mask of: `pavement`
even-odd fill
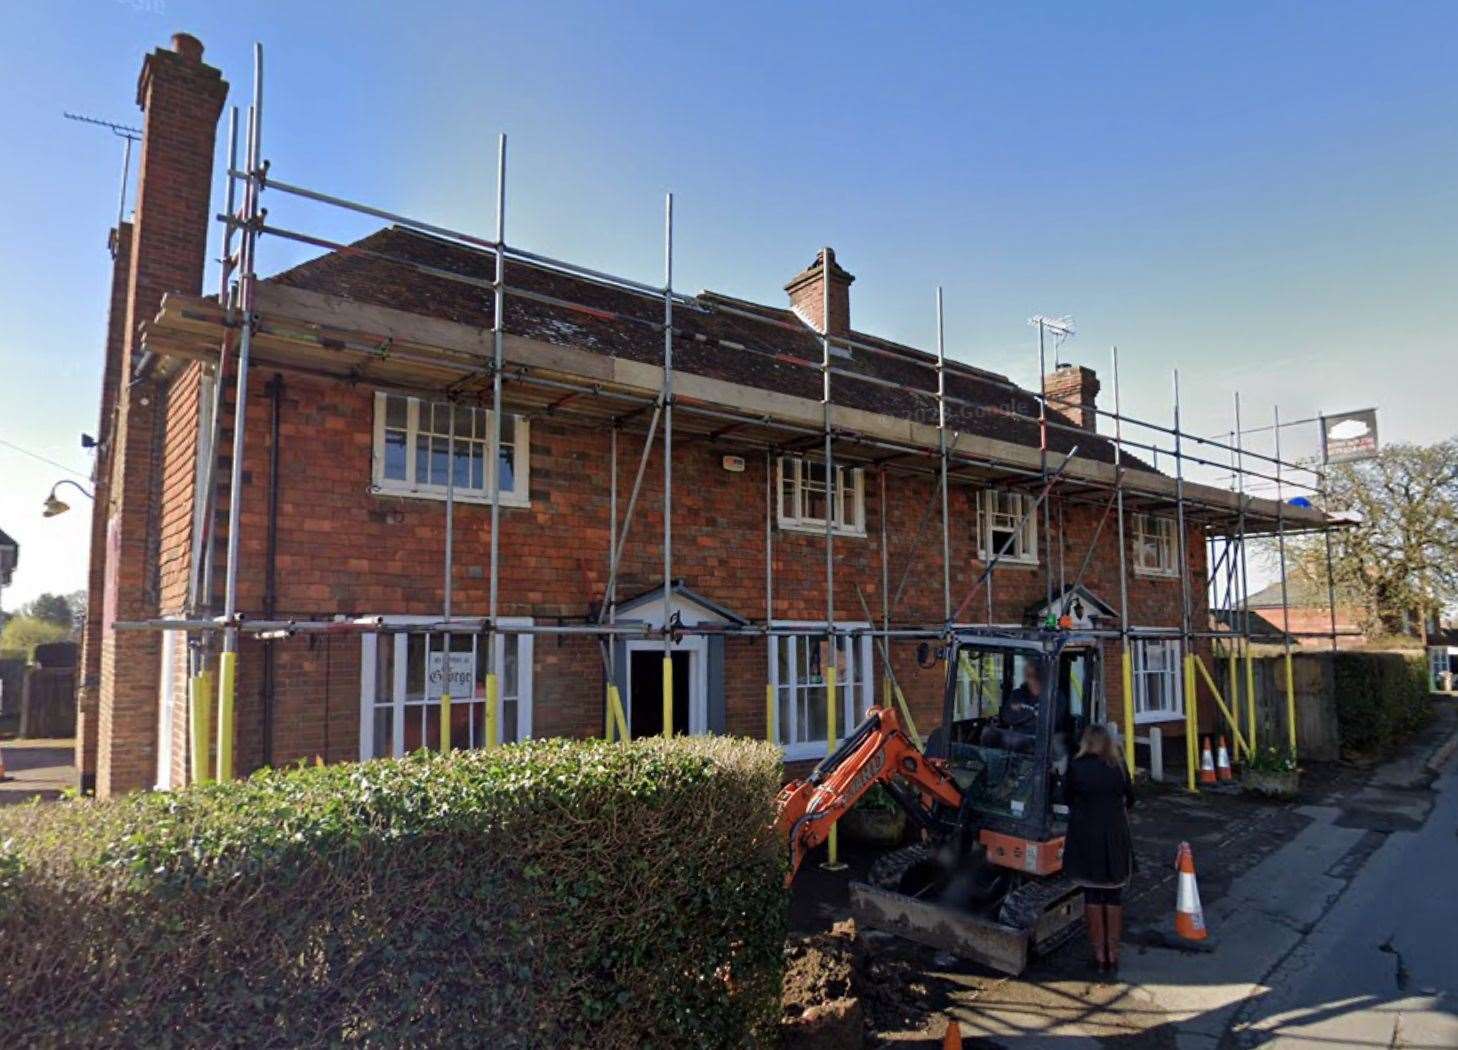
[[[0,740],[0,752],[3,756],[6,776],[0,783],[0,805],[16,804],[33,798],[56,799],[64,790],[77,786],[74,764],[74,741],[67,739]]]

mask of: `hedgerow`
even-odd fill
[[[770,745],[717,737],[631,743],[541,741],[500,749],[261,773],[244,782],[91,802],[22,807],[0,815],[0,1028],[11,1045],[290,1046],[305,1044],[651,1047],[750,1045],[777,1017],[786,915],[783,851],[769,834],[781,760]]]
[[[1365,753],[1383,751],[1395,741],[1420,729],[1431,715],[1426,667],[1422,659],[1397,653],[1344,652],[1334,655],[1334,686],[1341,743],[1346,750]]]

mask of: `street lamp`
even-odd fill
[[[61,500],[56,495],[56,490],[63,485],[72,485],[88,499],[94,499],[93,494],[87,491],[76,482],[68,479],[64,479],[55,484],[43,504],[43,516],[49,518],[63,513],[70,509],[69,505]]]

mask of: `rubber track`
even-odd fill
[[[868,873],[868,882],[878,888],[894,892],[901,892],[902,881],[909,871],[918,864],[930,862],[935,859],[935,847],[925,843],[919,843],[898,849],[879,858],[874,862]]]
[[[1076,889],[1072,880],[1060,877],[1048,880],[1030,880],[1009,893],[1004,899],[999,909],[998,921],[1005,925],[1030,931],[1048,909]]]

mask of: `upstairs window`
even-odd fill
[[[492,470],[499,470],[501,504],[526,507],[528,499],[529,424],[519,416],[503,416],[500,445],[495,456],[489,454],[492,438],[491,411],[477,406],[444,403],[380,392],[375,397],[373,489],[379,493],[444,500],[453,476],[454,498],[463,502],[491,502]]]
[[[1023,493],[987,489],[979,495],[979,556],[984,562],[1001,554],[1000,563],[1037,565],[1037,526],[1036,515],[1030,512],[1034,504],[1033,498]]]
[[[824,462],[798,457],[783,456],[778,461],[779,488],[778,519],[781,528],[824,532],[828,502],[832,504],[833,528],[835,534],[865,536],[864,491],[863,471],[859,468],[835,467],[835,482],[831,499],[827,500],[826,468]]]
[[[1176,529],[1174,520],[1143,514],[1135,514],[1134,519],[1134,568],[1137,573],[1150,576],[1174,576],[1178,575]]]

